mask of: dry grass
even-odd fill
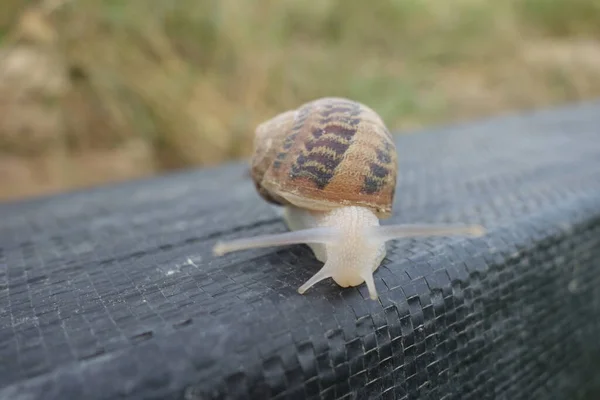
[[[169,169],[217,163],[249,155],[255,124],[297,104],[324,95],[346,96],[367,103],[377,110],[392,129],[405,129],[594,97],[600,95],[600,3],[595,0],[459,0],[444,3],[437,0],[394,0],[375,2],[356,0],[256,0],[248,3],[235,0],[180,0],[176,1],[110,0],[47,1],[26,7],[23,0],[3,0],[0,26],[0,198],[13,198],[153,174]]]

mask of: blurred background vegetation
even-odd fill
[[[41,1],[1,0],[0,13],[0,201],[151,175],[174,169],[204,166],[249,156],[254,128],[262,120],[320,96],[345,96],[364,102],[379,112],[392,130],[405,130],[600,96],[600,0],[253,0],[47,0]]]

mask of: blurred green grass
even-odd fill
[[[236,0],[94,0],[29,2],[21,0],[5,0],[0,15],[0,95],[4,112],[0,119],[0,173],[8,177],[0,189],[1,197],[14,197],[147,175],[174,168],[213,164],[250,155],[254,127],[263,120],[319,96],[346,96],[366,103],[378,111],[392,130],[403,130],[594,97],[600,95],[600,2],[593,0],[457,0],[449,3],[436,0],[393,0],[370,2],[359,0],[256,0],[248,3]],[[18,72],[5,66],[19,65]],[[51,171],[40,175],[40,167]]]

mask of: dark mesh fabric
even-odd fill
[[[397,137],[400,173],[392,222],[471,222],[484,224],[490,231],[484,238],[404,239],[389,243],[388,256],[374,276],[381,300],[370,301],[365,287],[343,289],[327,279],[300,296],[295,290],[321,266],[306,246],[257,249],[214,258],[210,251],[216,240],[286,230],[278,214],[257,195],[242,163],[19,202],[0,204],[0,398],[13,400],[62,399],[464,399],[600,399],[600,102],[587,104],[499,118]]]

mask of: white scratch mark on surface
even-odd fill
[[[186,265],[191,265],[197,268],[199,268],[199,266],[195,264],[193,260],[189,257],[188,256],[186,263]]]
[[[167,276],[171,276],[177,273],[181,273],[181,267],[188,266],[192,266],[197,268],[201,268],[196,263],[196,262],[200,262],[202,258],[200,257],[195,257],[196,261],[195,263],[194,260],[190,257],[186,257],[188,258],[184,262],[180,264],[176,264],[172,267],[169,269],[165,271],[166,270],[158,268],[162,272]]]

